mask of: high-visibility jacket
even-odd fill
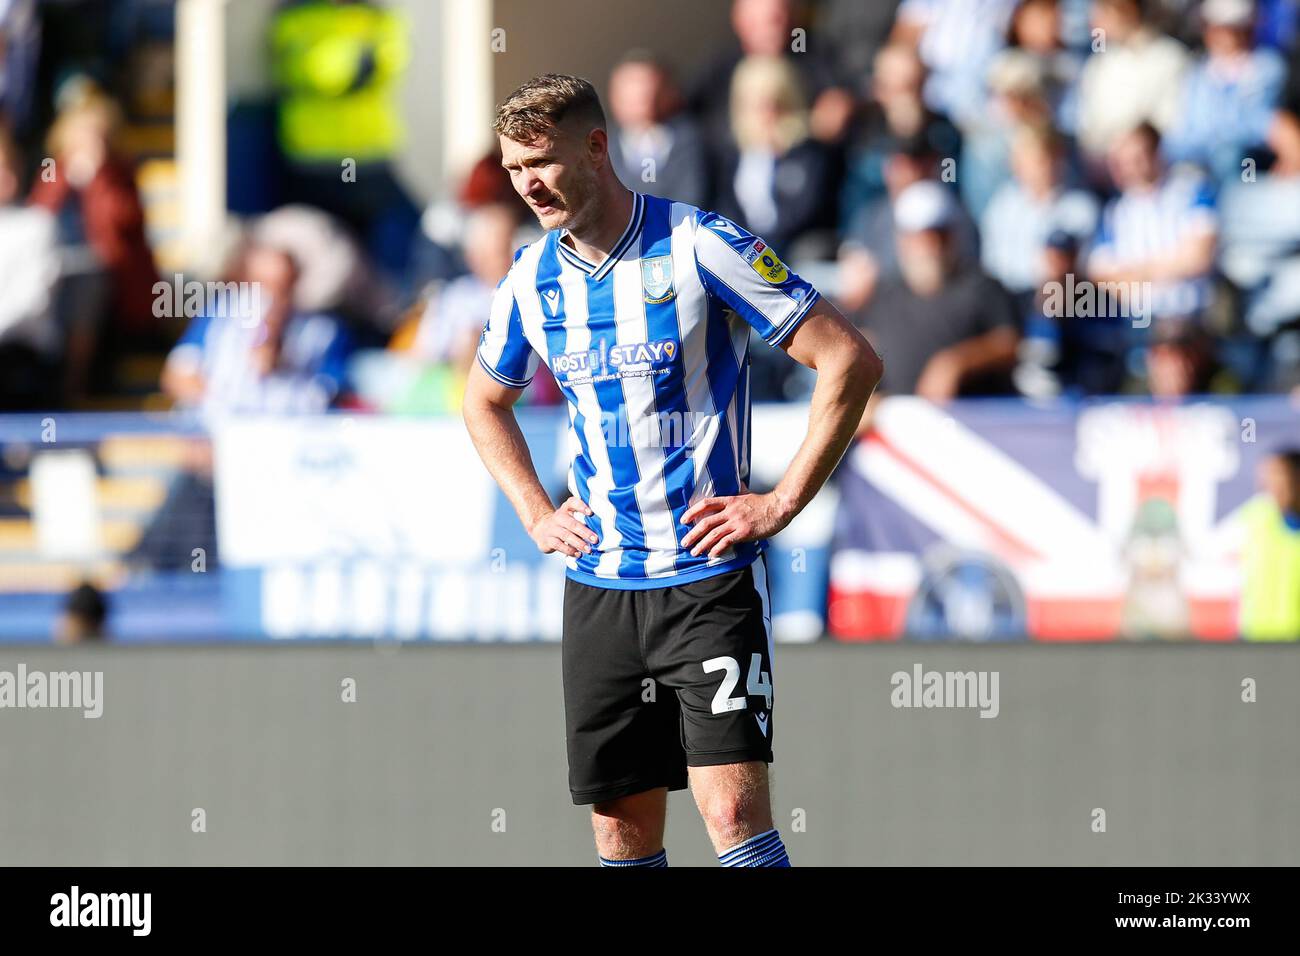
[[[363,2],[348,3],[310,2],[283,8],[274,17],[271,33],[274,77],[280,92],[279,135],[282,148],[289,160],[308,163],[339,162],[350,157],[360,163],[389,158],[400,145],[404,134],[396,93],[409,58],[408,25],[402,14]]]
[[[1248,640],[1300,640],[1300,529],[1289,527],[1279,507],[1271,496],[1259,494],[1245,504],[1242,510],[1245,532],[1242,560],[1243,577],[1240,610],[1240,625],[1243,637]]]

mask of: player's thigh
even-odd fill
[[[677,692],[682,715],[681,736],[689,767],[715,766],[753,761],[771,762],[774,700],[770,635],[763,558],[749,567],[671,589],[658,611],[649,661],[656,679]]]
[[[593,587],[566,580],[562,661],[570,790],[576,804],[597,804],[659,787],[682,790],[686,785],[685,763],[679,739],[680,716],[676,696],[658,693],[642,658],[633,592]]]

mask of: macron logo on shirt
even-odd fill
[[[556,317],[560,294],[558,290],[552,289],[543,293],[543,297],[547,303],[548,309],[552,317]]]

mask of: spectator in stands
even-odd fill
[[[340,221],[322,210],[306,205],[291,205],[279,208],[256,219],[250,227],[251,240],[257,245],[281,250],[292,257],[296,272],[293,293],[295,310],[304,313],[328,313],[337,316],[347,324],[351,334],[360,341],[385,342],[396,326],[401,305],[397,294]]]
[[[518,223],[512,205],[499,204],[480,207],[468,215],[465,231],[464,255],[470,272],[443,283],[432,283],[395,333],[386,351],[368,350],[353,356],[348,373],[363,404],[388,412],[408,414],[453,414],[459,411],[466,380],[498,286],[512,264]],[[540,369],[521,399],[526,404],[553,404],[561,399],[553,378],[547,369]]]
[[[463,273],[466,266],[460,253],[467,215],[470,211],[489,205],[500,205],[511,209],[518,224],[527,221],[536,222],[527,205],[514,190],[509,175],[502,166],[499,146],[494,143],[493,148],[475,161],[453,196],[434,198],[425,209],[420,220],[420,228],[413,240],[412,260],[407,287],[417,294],[431,282],[445,281]]]
[[[277,7],[270,28],[272,67],[278,95],[278,131],[280,148],[289,166],[286,201],[319,206],[347,223],[374,261],[396,281],[405,275],[420,214],[392,169],[406,133],[397,95],[411,54],[408,21],[395,10],[369,0],[307,0]]]
[[[703,207],[709,200],[708,155],[705,143],[694,122],[680,110],[680,97],[665,64],[647,51],[633,51],[624,57],[611,73],[608,98],[611,122],[609,126],[610,156],[620,180],[634,190]]]
[[[737,66],[732,79],[732,126],[734,146],[724,158],[715,209],[766,240],[788,258],[798,258],[799,252],[791,247],[794,241],[817,229],[830,227],[833,213],[829,199],[832,171],[826,148],[809,136],[809,117],[796,70],[784,58],[752,56]]]
[[[1274,157],[1272,165],[1256,179],[1232,182],[1221,196],[1222,244],[1220,266],[1226,277],[1245,293],[1244,323],[1251,333],[1262,338],[1270,336],[1300,315],[1300,119],[1294,113],[1277,112],[1268,135],[1268,146]]]
[[[949,120],[926,105],[922,93],[925,77],[925,68],[915,50],[901,44],[891,44],[881,49],[875,57],[867,103],[855,118],[846,141],[846,168],[839,209],[841,227],[847,227],[863,210],[886,198],[885,166],[891,151],[900,142],[916,139],[927,143],[932,156],[954,158],[959,156],[961,145],[960,134]]]
[[[243,412],[312,413],[323,411],[338,401],[344,392],[346,362],[351,350],[351,340],[338,320],[330,314],[297,312],[292,298],[297,274],[292,256],[273,248],[250,243],[243,251],[230,279],[238,284],[238,308],[232,306],[234,295],[210,302],[207,314],[196,318],[166,360],[161,387],[180,407],[197,408],[212,414]]]
[[[154,288],[159,279],[145,232],[144,213],[132,165],[116,147],[122,118],[117,104],[86,79],[75,76],[61,87],[59,112],[46,139],[50,162],[42,164],[28,202],[55,215],[58,226],[61,259],[59,319],[66,329],[64,389],[67,400],[75,401],[88,392],[114,390],[119,360],[138,352],[160,353],[169,345],[174,329],[154,312]]]
[[[1179,42],[1145,25],[1141,0],[1096,0],[1093,9],[1094,44],[1080,76],[1078,142],[1091,166],[1100,167],[1115,141],[1143,122],[1163,131],[1171,127],[1178,116],[1182,79],[1188,63],[1188,52]]]
[[[59,406],[58,363],[62,343],[53,316],[54,294],[59,272],[56,223],[48,211],[19,204],[22,166],[17,149],[6,133],[0,132],[0,411],[51,409]]]
[[[105,625],[109,610],[106,596],[90,583],[82,583],[67,596],[62,610],[55,623],[54,636],[56,643],[63,644],[95,643],[105,639]]]
[[[1149,124],[1142,124],[1116,140],[1108,158],[1113,183],[1120,194],[1105,207],[1097,240],[1088,262],[1089,278],[1098,283],[1126,283],[1142,292],[1149,291],[1149,317],[1155,321],[1198,320],[1209,300],[1218,229],[1213,200],[1204,182],[1190,175],[1169,176],[1160,158],[1160,134]]]
[[[916,182],[936,181],[941,174],[941,159],[925,135],[917,135],[892,143],[884,169],[886,195],[860,211],[848,225],[838,256],[838,302],[843,310],[852,311],[863,308],[879,281],[898,279],[899,267],[895,204],[901,193]],[[948,228],[952,246],[951,253],[964,263],[977,258],[979,239],[975,224],[963,207],[956,203],[952,211],[952,222]]]
[[[1061,0],[1021,0],[1013,15],[1010,29],[1008,51],[1026,57],[1034,63],[1041,78],[1042,94],[1051,116],[1053,125],[1071,135],[1077,126],[1077,87],[1084,59],[1077,51],[1068,48],[1064,41]]]
[[[116,151],[115,142],[122,118],[116,103],[94,88],[85,88],[62,109],[48,136],[48,149],[54,163],[43,167],[30,195],[30,204],[54,212],[60,223],[61,241],[66,245],[88,244],[110,277],[110,342],[138,347],[158,347],[163,330],[154,312],[154,286],[159,280],[144,230],[144,216],[131,165]]]
[[[1064,143],[1050,127],[1027,126],[1021,128],[1012,145],[1011,166],[1015,177],[996,192],[984,212],[981,222],[981,249],[984,268],[1025,305],[1044,280],[1042,251],[1048,237],[1058,231],[1067,232],[1080,244],[1090,240],[1097,224],[1098,211],[1095,199],[1085,191],[1064,186],[1065,164]]]
[[[1216,355],[1215,344],[1207,332],[1194,322],[1183,320],[1170,320],[1159,323],[1152,327],[1150,343],[1144,353],[1147,390],[1152,397],[1167,401],[1178,401],[1194,395],[1223,390],[1216,383],[1224,380],[1220,377],[1221,367]]]
[[[991,64],[987,76],[989,98],[979,118],[968,120],[963,129],[963,146],[958,183],[962,198],[973,217],[980,218],[993,193],[1011,177],[1010,159],[1011,145],[1018,130],[1025,125],[1040,126],[1051,124],[1051,109],[1047,100],[1042,64],[1032,55],[1019,50],[1007,50],[997,56]]]
[[[929,72],[925,90],[927,103],[962,127],[979,118],[985,107],[983,81],[990,61],[1003,46],[1016,0],[905,0],[899,8],[893,39],[917,49]]]
[[[1062,393],[1077,397],[1118,392],[1125,381],[1125,360],[1129,345],[1128,327],[1123,324],[1099,320],[1095,315],[1081,315],[1068,305],[1065,294],[1079,273],[1080,237],[1059,228],[1046,238],[1039,255],[1041,282],[1036,288],[1026,318],[1013,381],[1021,394],[1033,398],[1053,397]]]
[[[722,156],[731,142],[734,75],[741,62],[749,57],[778,57],[785,60],[797,75],[801,102],[812,105],[808,121],[810,134],[824,142],[837,142],[846,130],[853,108],[852,94],[836,85],[829,57],[794,51],[792,31],[795,25],[792,0],[732,0],[731,18],[736,44],[711,62],[695,79],[687,94],[687,107],[702,125],[714,156]]]
[[[1013,303],[1005,291],[975,264],[964,263],[955,255],[952,228],[956,220],[957,200],[939,183],[921,181],[901,192],[895,208],[902,280],[882,282],[865,309],[855,315],[855,320],[883,358],[886,371],[879,390],[889,394],[915,394],[938,403],[966,395],[1011,394],[1010,372],[1016,361],[1019,330]]]
[[[468,333],[476,341],[487,320],[496,288],[507,273],[513,261],[514,239],[517,223],[512,210],[500,205],[484,206],[469,214],[466,225],[464,253],[469,272],[435,288],[426,299],[418,317],[398,330],[389,348],[408,352],[425,362],[442,363],[451,360],[458,342]]]
[[[1243,506],[1241,513],[1243,528],[1242,557],[1242,588],[1239,615],[1240,630],[1245,640],[1300,640],[1300,448],[1289,447],[1280,449],[1267,457],[1260,465],[1258,476],[1261,492]]]
[[[1240,178],[1241,161],[1247,150],[1265,140],[1285,79],[1285,63],[1274,49],[1254,47],[1252,35],[1254,15],[1254,0],[1207,0],[1200,9],[1204,25],[1205,52],[1186,75],[1178,117],[1165,140],[1165,151],[1172,161],[1186,160],[1204,165],[1220,183]]]

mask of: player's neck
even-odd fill
[[[633,193],[616,180],[607,186],[598,199],[601,214],[595,222],[579,231],[567,230],[562,240],[571,243],[576,252],[590,262],[600,263],[611,253],[628,226],[634,205]]]

